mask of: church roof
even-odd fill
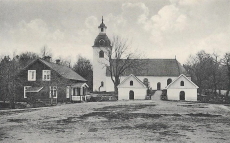
[[[94,42],[93,48],[94,47],[101,47],[99,46],[106,47],[111,47],[111,43],[108,37],[104,32],[103,34],[99,34],[96,38]],[[100,41],[103,40],[103,42]]]
[[[102,18],[102,24],[101,22],[100,26],[97,27],[99,28],[107,28],[103,22],[104,20],[103,19],[103,15]]]
[[[99,28],[107,28],[103,22],[100,24],[101,25],[97,27]]]
[[[128,75],[133,74],[136,76],[176,76],[176,77],[182,74],[188,75],[186,71],[182,65],[175,59],[129,59],[128,61],[125,59],[121,59],[123,60],[119,61],[121,64],[125,62],[130,62],[137,63],[138,68],[128,68],[123,72],[122,76],[130,76]],[[109,67],[107,67],[106,74],[106,76],[110,76]],[[112,62],[115,61],[114,59]]]

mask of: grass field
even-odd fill
[[[69,104],[51,107],[31,109],[9,110],[4,110],[0,111],[0,142],[7,142],[5,143],[16,142],[40,143],[47,142],[129,142],[202,142],[200,143],[209,142],[229,142],[230,138],[230,106],[224,105],[210,104],[187,102],[155,101],[145,100],[139,101],[128,101],[106,102],[83,103]]]

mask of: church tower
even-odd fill
[[[111,43],[107,35],[106,36],[106,31],[107,27],[105,25],[102,16],[102,22],[98,27],[99,31],[99,35],[96,38],[94,42],[93,49],[93,91],[106,91],[106,66],[110,65],[109,64],[108,53],[111,48]]]

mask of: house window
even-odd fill
[[[180,86],[184,86],[184,81],[181,81],[180,84]]]
[[[70,93],[70,86],[67,86],[66,89],[66,98],[69,98],[70,96],[69,97]]]
[[[81,89],[82,88],[74,88],[73,91],[73,96],[80,96],[81,94],[80,95]]]
[[[169,85],[172,81],[172,79],[170,77],[167,81],[167,85]]]
[[[104,58],[104,52],[101,50],[99,53],[99,58]]]
[[[36,70],[28,70],[28,81],[36,81]]]
[[[80,91],[82,90],[79,88],[77,88],[77,96],[80,96],[81,95]]]
[[[52,97],[53,98],[57,98],[57,86],[50,86],[50,99]]]
[[[24,86],[24,98],[27,98],[26,94],[26,90],[30,87],[32,86]]]
[[[130,86],[133,86],[133,81],[131,79],[130,84]]]
[[[104,86],[104,82],[102,81],[101,83],[101,87],[103,87]]]
[[[51,71],[49,70],[43,70],[42,77],[43,81],[50,81],[51,77]]]

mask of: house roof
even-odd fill
[[[79,87],[80,88],[84,86],[89,87],[86,83],[78,83],[74,84],[70,87]]]
[[[200,88],[198,86],[189,79],[183,74],[182,74],[178,77],[167,86],[166,85],[166,89],[170,88],[170,86],[171,86],[178,80],[182,77],[183,77],[189,82],[196,88]]]
[[[49,62],[45,60],[38,58],[40,59],[37,59],[29,64],[29,65],[24,68],[25,69],[26,69],[31,65],[37,61],[40,61],[41,62],[50,68],[58,73],[58,74],[67,79],[73,80],[84,81],[88,81],[85,79],[77,73],[70,68],[66,66],[57,64],[55,63]]]
[[[43,87],[30,87],[26,89],[26,92],[40,92],[41,89],[43,89]]]
[[[133,74],[136,76],[178,76],[182,74],[188,75],[186,72],[186,71],[182,65],[175,59],[129,59],[128,62],[132,62],[137,63],[138,68],[132,69],[134,68],[129,68],[124,71],[122,75],[123,76],[127,76],[131,74]],[[123,59],[119,61],[121,66],[123,63],[127,62],[127,59]],[[109,67],[107,67],[106,75],[109,76],[110,76]],[[114,62],[115,62],[115,60],[111,61]]]
[[[136,82],[137,80],[140,84],[141,86],[142,84],[143,88],[147,88],[145,84],[138,78],[134,75],[132,74],[131,74],[127,77],[117,86],[118,88],[122,86],[123,83],[127,81],[130,77],[134,77],[135,80],[136,78]]]

